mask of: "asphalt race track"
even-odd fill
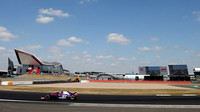
[[[45,95],[49,93],[45,93],[23,92],[7,91],[0,91],[0,112],[35,112],[39,111],[48,112],[57,112],[64,111],[69,112],[67,111],[78,112],[192,112],[199,112],[200,106],[200,96],[139,96],[119,95],[93,95],[79,94],[79,98],[75,101],[58,100],[48,101],[42,101],[41,102],[40,97]]]
[[[58,100],[50,101],[48,102],[64,102],[87,103],[94,103],[111,104],[149,104],[170,105],[200,105],[200,96],[139,96],[121,95],[94,95],[82,94],[77,95],[79,96],[77,100],[75,101]],[[21,100],[36,101],[40,101],[40,97],[45,95],[49,93],[44,93],[26,92],[7,91],[0,91],[0,99],[4,99]]]

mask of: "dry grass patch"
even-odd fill
[[[20,86],[0,86],[0,89],[3,90],[19,91],[34,92],[46,92],[48,93],[61,91],[65,90],[74,92],[78,92],[80,94],[99,94],[116,95],[148,95],[165,94],[179,95],[184,94],[196,94],[200,95],[200,90],[198,89],[186,89],[188,90],[182,89],[175,89],[177,90],[171,89],[147,89],[149,90],[143,89],[108,89],[90,88],[65,88],[47,87],[38,87]]]
[[[23,75],[17,76],[17,78],[25,78],[29,79],[27,78],[36,79],[61,79],[65,80],[69,78],[71,78],[73,80],[76,78],[74,77],[69,76],[55,75],[48,75],[34,74],[27,74]]]

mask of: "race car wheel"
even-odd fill
[[[71,95],[70,98],[70,100],[75,100],[75,96],[73,95]]]
[[[50,100],[50,95],[46,95],[45,98],[45,100]]]

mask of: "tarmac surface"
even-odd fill
[[[48,101],[49,102],[67,102],[72,103],[70,102],[81,103],[92,103],[109,104],[152,104],[167,105],[165,104],[172,105],[200,105],[200,96],[142,96],[124,95],[105,95],[79,94],[78,97],[79,98],[75,101],[58,100]],[[19,100],[36,101],[40,101],[40,97],[45,95],[49,93],[44,93],[26,92],[7,91],[0,91],[0,99],[6,99]]]
[[[30,103],[26,103],[8,102],[0,102],[0,112],[42,112],[40,111],[45,112],[192,112],[199,112],[199,108],[148,108],[142,107],[144,108],[139,108],[125,107],[127,108],[121,107],[97,107],[79,106],[71,106],[64,104],[42,104]]]
[[[199,112],[200,106],[200,96],[147,96],[113,95],[97,95],[79,94],[79,98],[75,101],[63,100],[41,101],[40,97],[49,93],[41,93],[27,92],[5,91],[0,91],[0,112],[19,112],[23,111],[28,112],[34,112],[38,111],[49,112],[68,111],[77,112],[108,112],[106,111],[113,112],[192,112]]]

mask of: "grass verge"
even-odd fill
[[[76,78],[74,77],[69,76],[55,75],[48,75],[42,74],[44,75],[38,74],[26,74],[22,75],[16,77],[18,78],[25,78],[38,79],[64,79],[62,80],[66,79],[71,78],[72,80]]]

